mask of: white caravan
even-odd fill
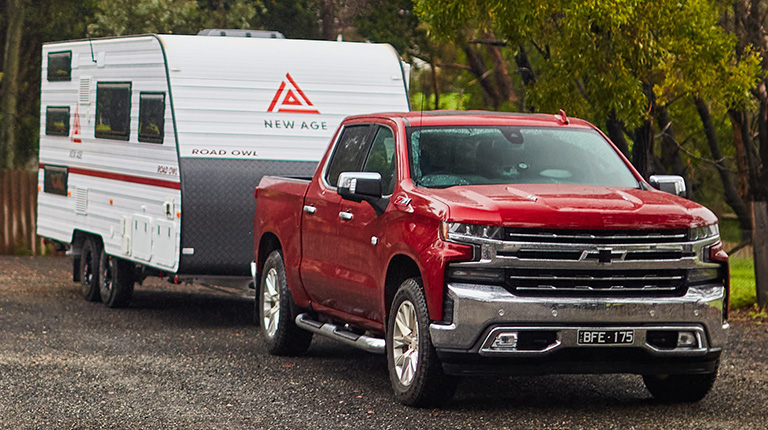
[[[145,35],[126,37],[47,43],[42,48],[42,71],[39,185],[37,234],[68,245],[73,257],[73,280],[84,282],[86,298],[115,307],[128,305],[135,282],[148,275],[199,276],[248,276],[253,255],[254,188],[264,174],[310,176],[340,121],[349,114],[408,110],[407,71],[393,47],[383,44],[296,40],[278,38]]]

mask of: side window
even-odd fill
[[[69,107],[46,107],[46,127],[45,134],[51,136],[69,136],[70,116],[70,111]]]
[[[68,168],[65,167],[46,165],[44,169],[44,192],[58,195],[67,196],[68,192]]]
[[[142,92],[140,95],[139,118],[139,126],[138,141],[143,142],[156,143],[163,144],[164,131],[165,93],[156,93]]]
[[[97,88],[95,137],[102,138],[124,140],[129,140],[130,130],[131,88],[131,83],[127,82],[113,83],[98,82]]]
[[[396,170],[395,141],[392,130],[387,127],[379,127],[372,144],[363,168],[363,172],[375,172],[380,173],[382,180],[382,195],[388,195],[392,194],[396,180]]]
[[[339,174],[343,172],[347,172],[360,171],[367,151],[366,143],[368,143],[367,137],[372,126],[367,125],[356,125],[345,127],[339,140],[329,163],[325,178],[326,182],[332,187],[336,187]]]
[[[64,51],[62,52],[52,52],[47,55],[47,81],[71,81],[71,58],[72,54],[71,51]]]

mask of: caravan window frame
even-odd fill
[[[94,127],[94,137],[102,139],[123,140],[127,141],[130,139],[131,115],[132,82],[123,82],[97,82],[96,109],[96,123]],[[123,101],[123,105],[117,107],[121,110],[117,112],[113,112],[109,109],[106,113],[103,109],[109,108],[101,103],[106,96],[105,91],[124,92],[127,88],[127,98]],[[109,114],[111,119],[123,120],[124,128],[116,131],[112,129],[109,124],[110,130],[99,130],[104,113]],[[118,103],[110,100],[111,105]],[[109,106],[110,109],[115,107]]]
[[[141,142],[153,143],[158,144],[162,144],[164,140],[165,110],[165,104],[166,96],[165,92],[140,92],[139,97],[139,116],[138,139]],[[161,103],[160,117],[151,122],[157,125],[158,131],[157,135],[147,134],[142,126],[146,120],[153,120],[149,117],[155,112],[150,111],[151,108],[147,105],[155,102],[157,97],[160,97]]]
[[[64,81],[71,81],[72,57],[72,51],[70,50],[65,51],[49,52],[47,55],[47,79],[49,82]],[[60,58],[66,58],[66,66],[60,66],[52,67],[52,60],[57,60]],[[54,65],[57,61],[53,61]],[[58,73],[62,71],[65,73]]]
[[[50,136],[56,136],[65,137],[69,136],[70,128],[70,106],[46,106],[46,122],[45,135]],[[54,122],[57,118],[55,116],[63,114],[62,119],[64,119],[64,126],[62,130],[56,127]]]

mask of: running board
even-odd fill
[[[346,344],[372,353],[383,354],[385,351],[385,340],[369,336],[356,334],[345,330],[331,323],[323,323],[313,320],[307,313],[302,313],[296,317],[295,322],[300,328],[328,337]]]

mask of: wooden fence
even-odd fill
[[[46,251],[42,238],[36,236],[37,172],[13,170],[0,170],[0,255],[43,255]]]

